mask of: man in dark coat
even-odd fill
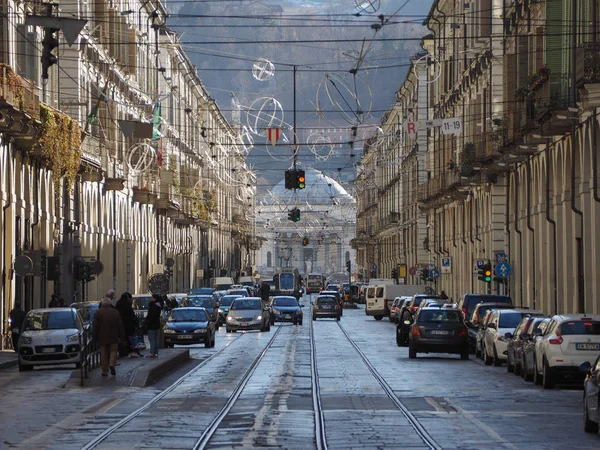
[[[155,358],[158,356],[159,338],[159,331],[161,327],[161,316],[163,308],[162,298],[154,293],[149,305],[145,322],[148,334],[148,338],[150,346],[150,354],[146,357]]]
[[[116,375],[115,367],[116,363],[118,346],[119,342],[125,339],[125,332],[120,314],[112,305],[110,299],[104,298],[101,302],[98,310],[94,315],[92,326],[93,339],[97,341],[100,347],[101,358],[102,376],[107,376],[109,368],[112,375]]]
[[[138,319],[132,306],[133,298],[131,294],[127,292],[124,292],[116,304],[116,308],[122,319],[124,328],[128,341],[123,343],[124,349],[124,356],[134,357],[136,353],[138,356],[142,356],[136,346],[137,342],[136,338],[138,325]]]
[[[12,339],[13,350],[18,353],[18,343],[20,335],[22,331],[22,327],[26,314],[21,308],[20,302],[15,302],[14,307],[9,314]]]
[[[263,302],[267,302],[269,301],[270,287],[268,283],[267,282],[263,282],[260,289],[260,296]]]

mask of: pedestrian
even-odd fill
[[[260,296],[263,302],[268,303],[269,299],[270,289],[270,285],[265,281],[264,281],[261,286],[260,291]]]
[[[14,308],[10,311],[9,316],[10,324],[12,339],[12,344],[14,352],[18,352],[18,343],[26,313],[21,309],[21,305],[18,301],[14,303]]]
[[[112,290],[107,291],[105,298],[109,299],[110,302],[113,307],[117,307],[116,306],[117,301],[115,291],[111,289]]]
[[[440,298],[444,300],[448,300],[448,297],[444,290],[443,289],[440,293]]]
[[[162,300],[160,296],[154,294],[150,301],[145,321],[150,347],[150,354],[146,357],[155,358],[158,356],[158,348],[159,344],[158,339],[159,331],[161,327]]]
[[[58,298],[56,294],[52,294],[51,299],[48,305],[49,308],[54,308],[59,306]]]
[[[107,376],[109,368],[112,376],[116,375],[115,367],[116,363],[118,346],[120,341],[125,339],[125,333],[120,314],[112,305],[109,299],[105,298],[101,300],[99,309],[94,315],[92,327],[93,338],[100,345],[102,376]]]
[[[125,348],[122,356],[127,356],[131,357],[138,356],[143,356],[137,348],[137,335],[138,319],[132,306],[133,298],[129,292],[125,292],[121,296],[116,305],[116,308],[120,315],[122,320],[127,341],[123,343]]]
[[[64,298],[60,298],[58,302],[58,307],[66,307]]]

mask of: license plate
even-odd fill
[[[192,339],[192,336],[190,335],[181,335],[180,334],[179,339]]]
[[[51,348],[44,348],[42,349],[42,353],[53,353],[57,350],[53,347],[49,347]]]
[[[598,343],[580,343],[575,345],[576,349],[577,350],[600,350],[600,344]]]
[[[291,315],[290,314],[286,314],[285,317],[286,318],[291,318]]]
[[[432,333],[430,334],[435,335],[447,335],[448,333],[448,331],[442,330],[434,330],[430,332]]]

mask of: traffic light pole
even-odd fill
[[[296,83],[297,67],[295,64],[293,67],[293,129],[293,170],[296,171],[297,165],[297,157],[298,151],[297,144],[298,146],[297,137],[297,131],[296,124],[297,116],[296,118],[297,113],[296,100]]]

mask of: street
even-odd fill
[[[556,390],[545,391],[507,372],[505,367],[484,366],[480,360],[461,361],[458,355],[419,355],[416,360],[408,360],[408,349],[395,346],[395,325],[365,316],[362,305],[356,310],[345,310],[341,321],[326,319],[310,321],[310,299],[304,297],[304,326],[285,324],[273,326],[271,332],[225,333],[224,327],[218,332],[215,348],[192,347],[191,354],[199,363],[184,376],[170,377],[148,388],[115,388],[108,377],[104,387],[64,387],[71,370],[51,369],[19,373],[16,367],[0,371],[0,382],[3,386],[0,448],[43,449],[149,449],[243,448],[416,449],[434,448],[455,449],[595,449],[600,447],[600,436],[583,433],[582,421],[582,393],[580,389],[558,386]]]

